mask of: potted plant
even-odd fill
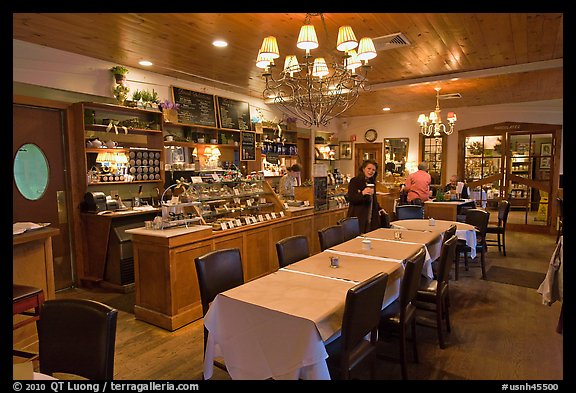
[[[177,123],[178,121],[178,110],[180,105],[171,101],[167,100],[165,100],[159,104],[160,108],[162,109],[164,121],[166,122]]]
[[[121,84],[117,84],[115,88],[113,89],[113,93],[116,99],[120,105],[124,105],[130,89],[128,87]]]
[[[126,67],[119,65],[112,67],[110,70],[114,76],[117,84],[124,84],[126,80],[126,75],[129,71]]]

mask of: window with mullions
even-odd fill
[[[465,142],[465,157],[464,180],[466,184],[488,178],[492,176],[501,174],[502,154],[502,136],[497,135],[491,136],[474,136],[466,137]],[[482,206],[485,206],[487,201],[492,201],[496,204],[500,191],[500,187],[501,177],[490,180],[487,179],[487,183],[477,189],[471,190],[473,194],[479,193],[473,198],[478,201],[482,201]]]
[[[443,185],[443,167],[444,169],[443,161],[443,137],[431,137],[423,137],[423,160],[429,164],[429,173],[431,176],[432,181],[431,186],[439,186]]]

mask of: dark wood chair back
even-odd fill
[[[40,372],[49,375],[57,372],[77,375],[92,380],[112,380],[114,375],[114,361],[117,319],[118,310],[99,302],[86,299],[55,299],[46,301],[41,305],[40,318],[37,322],[39,343],[40,365]]]
[[[326,227],[318,231],[319,240],[320,244],[321,252],[331,247],[343,242],[342,226],[338,225],[334,225],[332,226]]]
[[[354,286],[347,291],[341,333],[338,339],[327,346],[327,350],[329,354],[329,365],[337,365],[336,370],[340,379],[350,379],[350,372],[365,359],[369,358],[373,363],[376,351],[377,333],[385,290],[387,285],[388,277],[387,273],[378,273],[378,274]],[[370,334],[370,343],[363,339]]]
[[[354,238],[361,234],[359,221],[358,217],[346,217],[337,223],[342,226],[342,232],[343,242]]]
[[[294,235],[281,240],[276,243],[276,248],[279,265],[279,269],[283,267],[306,258],[310,256],[308,238],[303,235]]]
[[[417,205],[402,205],[400,206],[396,206],[396,216],[397,220],[412,219],[424,219],[424,211],[423,206]]]

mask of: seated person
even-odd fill
[[[457,178],[458,179],[456,175],[452,175],[450,178],[450,182],[445,186],[444,191],[446,193],[455,193],[457,189],[458,182]],[[462,199],[468,199],[470,194],[467,186],[465,185],[464,184],[460,197]]]

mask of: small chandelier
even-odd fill
[[[452,134],[454,130],[454,125],[457,120],[457,115],[453,112],[448,112],[447,120],[448,122],[448,128],[442,121],[440,113],[441,111],[439,105],[439,95],[440,87],[436,87],[436,108],[427,118],[424,114],[420,114],[418,118],[418,122],[420,125],[420,132],[424,135],[438,137],[441,135],[441,131],[448,135]]]
[[[333,61],[331,71],[323,57],[312,59],[311,50],[320,47],[314,27],[310,22],[310,17],[320,15],[326,32],[326,25],[322,14],[312,14],[308,13],[301,28],[296,47],[306,50],[301,63],[293,53],[286,56],[283,70],[273,76],[274,60],[280,57],[275,36],[265,37],[258,54],[256,66],[265,70],[262,74],[266,81],[266,85],[263,94],[264,99],[281,106],[283,112],[290,117],[296,117],[306,125],[325,126],[333,118],[344,112],[356,102],[361,90],[369,90],[365,84],[369,60],[378,56],[371,38],[365,37],[358,42],[350,25],[339,27],[336,50],[344,52],[340,61]],[[360,69],[364,75],[357,74],[356,69]]]

